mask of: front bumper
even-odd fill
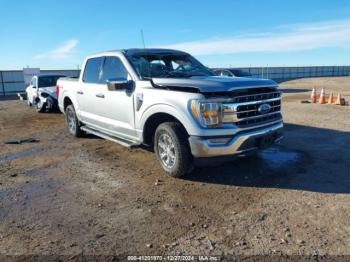
[[[248,131],[239,133],[229,138],[227,142],[221,144],[214,142],[212,138],[204,137],[198,137],[192,136],[189,138],[189,142],[191,150],[193,156],[198,158],[203,157],[214,157],[218,156],[239,155],[247,153],[251,151],[256,150],[270,144],[277,142],[283,138],[282,134],[283,122],[280,122],[267,127],[258,128],[253,130]]]

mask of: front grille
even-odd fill
[[[281,93],[279,92],[273,92],[269,93],[255,94],[251,95],[235,97],[233,100],[233,102],[238,103],[248,102],[255,101],[271,99],[280,97],[281,95]]]
[[[237,118],[240,119],[248,117],[256,116],[260,115],[258,111],[257,111],[260,105],[267,103],[268,104],[272,107],[271,108],[270,112],[276,112],[280,111],[281,102],[280,100],[276,100],[278,101],[264,102],[260,103],[251,105],[246,105],[238,106],[237,109]]]
[[[280,113],[281,109],[281,92],[275,90],[267,93],[263,93],[253,94],[242,96],[232,98],[229,103],[224,103],[224,122],[236,124],[238,127],[243,128],[256,126],[270,122],[273,122],[282,119],[282,117]],[[258,109],[262,104],[267,104],[270,106],[270,110],[268,112],[260,113]]]

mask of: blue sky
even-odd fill
[[[310,0],[306,1],[296,0],[285,1],[277,0],[230,0],[203,1],[168,0],[94,1],[64,1],[34,1],[2,0],[0,22],[0,69],[20,69],[27,66],[51,69],[76,68],[81,65],[84,56],[100,51],[136,47],[142,47],[140,29],[144,31],[146,47],[167,47],[185,50],[191,53],[207,66],[243,66],[324,65],[350,65],[350,0]]]

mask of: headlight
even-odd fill
[[[193,115],[201,125],[201,126],[210,128],[211,127],[213,128],[222,126],[222,105],[221,103],[213,102],[191,101],[191,111]]]

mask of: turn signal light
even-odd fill
[[[198,121],[203,127],[213,128],[222,126],[222,104],[220,103],[212,102],[208,102],[192,101],[191,108],[192,114]]]

